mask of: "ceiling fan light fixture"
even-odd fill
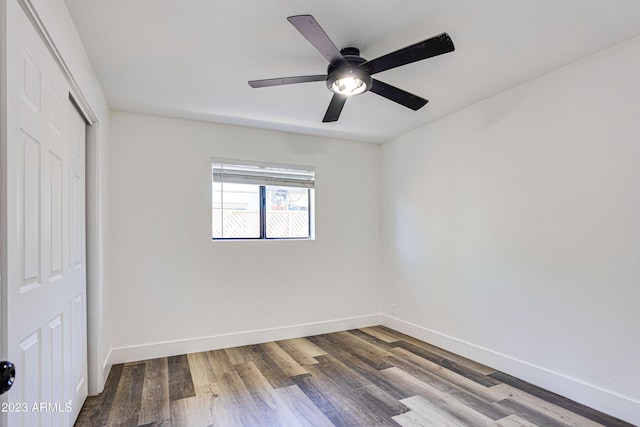
[[[355,95],[360,94],[366,91],[367,87],[366,83],[362,80],[356,77],[348,76],[350,77],[346,77],[338,79],[333,83],[331,90],[335,93],[347,96]]]
[[[359,68],[349,68],[347,69],[340,69],[329,73],[327,80],[327,87],[336,94],[347,96],[362,94],[370,89],[372,84],[372,78],[363,70]]]

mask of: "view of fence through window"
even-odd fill
[[[223,183],[214,181],[212,189],[212,232],[213,238],[244,239],[261,238],[261,197],[264,197],[264,238],[308,238],[310,231],[310,190],[306,188],[301,188],[277,186],[264,186],[253,184]]]
[[[294,188],[266,186],[266,238],[284,238],[309,237],[309,190],[302,188]]]
[[[225,183],[223,193],[223,184],[219,182],[213,182],[212,205],[212,222],[213,238],[260,238],[260,186],[251,184],[243,184]]]

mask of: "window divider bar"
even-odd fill
[[[266,186],[262,185],[260,187],[260,235],[261,239],[267,239],[266,232]]]

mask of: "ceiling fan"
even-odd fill
[[[332,122],[337,121],[348,97],[370,91],[413,110],[421,109],[428,101],[420,97],[371,77],[371,75],[407,64],[453,51],[455,46],[447,33],[441,34],[368,61],[361,57],[358,48],[348,47],[339,50],[311,15],[299,15],[286,18],[329,62],[327,74],[288,77],[248,81],[251,87],[256,88],[319,81],[326,81],[327,88],[334,93],[322,122]]]

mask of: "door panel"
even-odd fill
[[[51,355],[49,363],[45,363],[45,370],[51,373],[51,394],[49,398],[51,402],[63,402],[65,401],[63,372],[64,374],[64,318],[62,313],[53,319],[48,324],[50,338],[50,347],[49,351]],[[63,426],[59,417],[54,417],[53,413],[45,414],[44,425]]]
[[[37,64],[23,45],[19,49],[21,57],[21,72],[23,83],[20,87],[21,91],[20,95],[25,105],[29,107],[37,117],[39,117],[40,111],[41,89],[41,71]]]
[[[8,426],[72,426],[87,395],[85,200],[85,122],[69,100],[69,86],[57,64],[20,7],[18,13],[18,44],[14,64],[18,69],[15,99],[19,130],[7,140],[7,218],[8,224],[7,279],[7,356],[16,363],[16,382],[7,396],[10,403],[19,404],[22,411],[8,413]]]
[[[40,367],[40,362],[42,354],[41,336],[40,329],[32,334],[24,338],[19,345],[20,351],[19,366],[24,372],[22,376],[23,385],[20,389],[19,399],[10,399],[10,401],[15,401],[21,404],[35,398],[39,401],[41,398],[39,391],[44,389]],[[40,418],[38,413],[30,410],[28,403],[24,408],[24,413],[9,413],[10,421],[9,425],[14,425],[11,420],[16,418],[16,414],[22,415],[23,420],[21,425],[28,426],[32,425],[36,426],[40,426]]]
[[[81,403],[74,406],[71,416],[75,420],[88,393],[87,364],[86,313],[86,266],[85,197],[85,156],[86,126],[84,121],[72,105],[68,103],[72,111],[67,124],[69,167],[69,190],[68,231],[70,252],[68,274],[64,279],[69,288],[68,296],[70,315],[70,388],[72,401]]]
[[[51,257],[50,261],[49,282],[52,283],[63,278],[63,243],[64,231],[63,224],[64,220],[63,203],[63,160],[54,153],[50,153],[50,188],[49,193],[51,220],[50,227],[50,251]]]
[[[70,226],[71,234],[71,252],[72,270],[82,269],[84,265],[83,254],[84,256],[84,220],[84,182],[82,178],[74,174],[71,178],[71,192],[70,196],[71,206]]]
[[[20,289],[21,293],[28,292],[41,286],[40,261],[41,225],[41,209],[40,204],[41,200],[40,157],[41,143],[23,132],[20,163],[21,167],[20,181],[18,185],[19,195],[18,218],[22,219],[20,228],[22,248],[21,255],[22,277]]]

